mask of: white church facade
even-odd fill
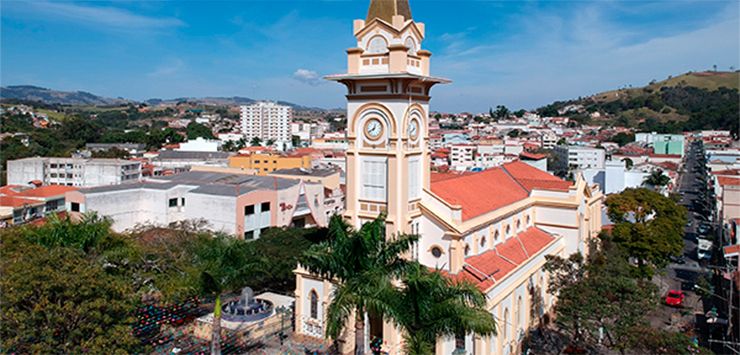
[[[601,229],[601,213],[604,197],[596,186],[590,186],[579,176],[575,182],[565,181],[517,160],[479,173],[463,174],[431,174],[428,123],[430,91],[434,85],[450,82],[430,75],[430,52],[422,48],[426,26],[412,19],[407,0],[372,0],[367,19],[353,21],[356,46],[347,50],[348,73],[327,77],[347,86],[347,137],[349,144],[346,156],[346,217],[356,228],[386,212],[386,230],[388,237],[400,233],[421,234],[421,239],[414,247],[411,257],[430,268],[437,268],[453,279],[470,281],[488,296],[488,307],[498,324],[498,334],[489,338],[472,335],[438,339],[435,354],[450,354],[457,350],[469,354],[517,354],[527,329],[549,310],[554,301],[546,292],[548,276],[543,269],[546,254],[566,256],[577,251],[586,252],[589,239],[594,238]],[[322,338],[325,332],[324,317],[331,298],[332,284],[300,268],[296,269],[296,332],[304,336]],[[374,337],[383,338],[383,350],[393,354],[402,354],[402,335],[389,323],[367,317],[366,344]],[[354,328],[349,326],[340,351],[351,354],[354,345]]]

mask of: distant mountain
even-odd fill
[[[128,104],[129,103],[139,103],[138,101],[121,98],[111,98],[98,96],[88,92],[80,91],[73,92],[61,91],[29,85],[17,85],[13,86],[0,87],[0,99],[41,102],[45,104],[80,105],[105,106]],[[232,97],[184,97],[169,99],[163,99],[155,98],[142,101],[148,105],[175,104],[182,102],[187,102],[196,104],[220,106],[248,105],[259,101],[245,97],[234,96]],[[322,108],[304,106],[289,102],[281,101],[277,101],[278,104],[290,106],[297,110],[310,111],[328,111]]]
[[[30,85],[19,85],[15,86],[0,87],[0,99],[12,99],[26,101],[36,101],[48,104],[77,105],[86,105],[105,106],[125,104],[132,101],[120,98],[109,98],[95,95],[88,92],[80,91],[71,92],[54,90]]]
[[[691,72],[673,77],[672,76],[662,81],[652,81],[645,87],[621,89],[604,92],[591,96],[592,99],[598,102],[609,102],[625,96],[631,97],[642,95],[644,91],[659,91],[663,88],[684,87],[693,87],[710,91],[715,91],[722,87],[730,89],[740,89],[740,72],[714,72],[709,71],[705,72]]]

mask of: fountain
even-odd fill
[[[229,302],[222,306],[222,319],[227,321],[236,322],[252,322],[262,320],[273,314],[273,303],[267,300],[255,298],[252,288],[246,287],[242,289],[241,295],[238,300]]]

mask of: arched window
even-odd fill
[[[518,218],[516,221],[516,230],[519,231],[521,226],[520,220]]]
[[[486,244],[486,237],[484,236],[482,236],[480,242],[480,246],[481,248],[485,248]]]
[[[374,54],[386,53],[388,49],[387,48],[388,46],[386,40],[381,36],[374,36],[369,42],[367,48],[367,53]]]
[[[517,328],[519,329],[523,328],[523,317],[522,317],[524,313],[522,307],[522,298],[523,297],[519,296],[517,302],[517,312],[516,316],[517,320]]]
[[[311,289],[310,294],[310,317],[314,319],[318,319],[318,295],[316,291]]]
[[[499,241],[499,238],[500,234],[498,230],[496,230],[494,234],[494,241],[497,242]]]
[[[506,228],[506,236],[508,237],[510,235],[511,229],[511,225],[507,225]]]
[[[504,326],[503,332],[503,336],[504,342],[508,342],[510,322],[509,321],[509,312],[507,307],[504,312],[503,324]]]
[[[470,246],[466,244],[464,251],[466,257],[470,252]]]
[[[527,226],[530,226],[531,224],[531,217],[532,216],[528,215],[526,217],[526,222]]]
[[[416,51],[417,51],[415,42],[412,37],[407,37],[405,41],[405,45],[408,49],[408,54],[411,55],[416,55]]]

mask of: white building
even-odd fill
[[[7,161],[7,184],[12,185],[25,185],[32,181],[37,180],[44,185],[54,184],[81,187],[88,187],[106,185],[114,185],[126,182],[138,181],[141,177],[141,163],[137,161],[118,159],[101,159],[53,157],[34,157]]]
[[[248,143],[255,137],[262,139],[263,144],[271,140],[275,142],[277,148],[282,150],[284,148],[288,149],[292,147],[291,132],[290,123],[292,119],[292,108],[288,106],[280,105],[273,102],[259,102],[254,104],[241,106],[241,128]]]
[[[605,160],[605,152],[603,149],[583,146],[555,146],[554,151],[558,157],[560,165],[566,164],[564,168],[583,169],[592,168],[603,169]]]
[[[202,137],[198,137],[195,139],[189,140],[186,142],[180,143],[178,148],[174,149],[178,151],[203,152],[216,152],[220,149],[222,142],[221,140],[215,140],[205,139]]]

